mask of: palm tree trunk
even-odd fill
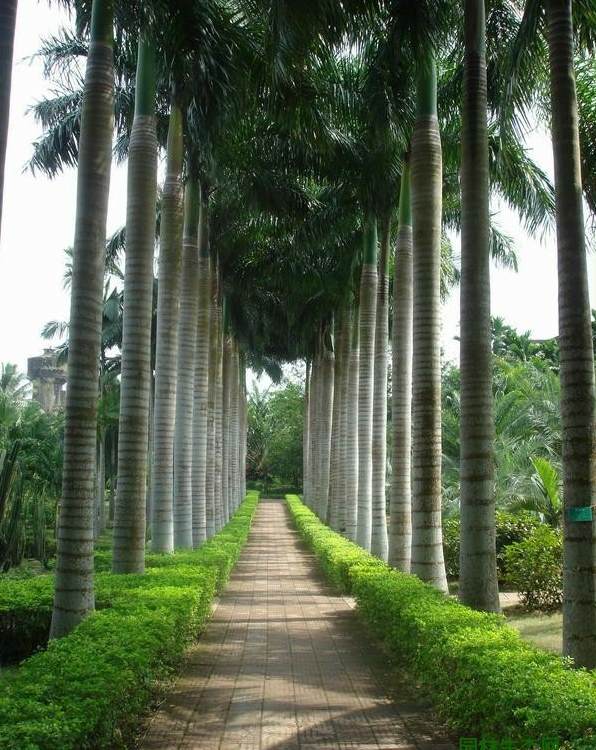
[[[206,485],[206,520],[207,538],[210,539],[216,532],[215,509],[215,409],[217,366],[217,294],[218,282],[216,261],[212,258],[211,265],[210,304],[209,345],[208,372],[207,429]]]
[[[361,272],[360,291],[360,360],[358,414],[358,494],[357,542],[364,550],[370,550],[372,525],[372,448],[374,366],[375,346],[376,305],[378,278],[377,273],[377,234],[376,217],[367,216],[364,232],[364,261]]]
[[[151,543],[153,551],[171,553],[174,549],[173,520],[173,482],[177,365],[179,299],[182,243],[183,193],[181,179],[183,156],[182,111],[173,101],[169,121],[166,172],[162,197],[157,315],[156,358],[154,416],[152,503],[152,524]]]
[[[337,525],[336,531],[345,535],[347,504],[347,473],[348,459],[347,452],[348,430],[348,416],[350,408],[354,409],[354,404],[349,404],[350,360],[350,356],[352,336],[352,312],[348,307],[344,308],[340,375],[339,392],[339,411],[338,457],[339,463]]]
[[[17,0],[4,0],[0,6],[0,229],[1,231],[5,162],[8,136],[12,70],[14,41],[17,9]]]
[[[389,293],[388,264],[391,224],[391,220],[389,216],[384,222],[380,247],[376,309],[374,368],[373,422],[372,453],[372,505],[371,553],[386,562],[388,554],[388,546],[386,510],[387,421],[387,364]]]
[[[135,113],[129,145],[123,326],[121,391],[119,423],[119,472],[114,524],[112,569],[114,573],[143,573],[145,562],[147,452],[151,365],[151,335],[153,292],[153,264],[155,236],[157,177],[157,145],[155,115],[155,52],[153,44],[142,34],[139,41],[135,106]]]
[[[596,668],[596,515],[594,508],[596,493],[596,475],[594,458],[596,451],[594,366],[582,197],[577,105],[573,59],[572,0],[547,0],[548,39],[550,63],[552,134],[555,179],[559,293],[559,329],[564,503],[563,652],[573,658],[577,666]],[[578,521],[578,508],[583,508],[586,520]]]
[[[442,155],[436,105],[436,64],[433,58],[421,62],[418,74],[417,113],[412,142],[411,182],[414,254],[413,267],[414,299],[413,360],[413,430],[412,434],[413,484],[412,510],[413,530],[411,571],[446,593],[447,587],[442,544],[441,511],[441,377],[440,354],[440,279],[442,212]]]
[[[204,216],[200,204],[200,187],[197,180],[191,179],[186,185],[183,246],[182,277],[178,334],[178,351],[175,434],[174,441],[174,544],[176,549],[192,549],[192,443],[194,374],[197,331],[199,275],[198,254],[199,235],[201,237]]]
[[[232,353],[232,365],[230,407],[230,450],[229,473],[230,501],[230,517],[234,513],[239,503],[240,488],[238,471],[239,465],[239,459],[240,441],[239,436],[240,424],[239,411],[240,401],[239,390],[240,384],[239,361],[239,354],[237,341],[233,338]]]
[[[318,348],[313,360],[312,371],[311,394],[311,438],[310,457],[312,482],[311,489],[310,508],[318,514],[319,500],[321,487],[320,468],[320,454],[319,450],[320,442],[320,355]]]
[[[106,475],[105,468],[106,458],[105,445],[106,439],[105,430],[101,429],[99,437],[98,464],[98,502],[99,506],[98,511],[98,536],[102,534],[106,528],[105,495]]]
[[[54,602],[50,638],[67,635],[94,607],[93,565],[93,523],[97,422],[97,390],[102,324],[106,224],[110,176],[113,121],[113,8],[111,0],[93,0],[90,45],[87,59],[79,147],[76,220],[75,229],[69,334],[68,387],[66,392],[62,489],[58,527]]]
[[[349,374],[346,403],[347,413],[346,427],[347,435],[346,442],[344,471],[346,478],[346,497],[345,536],[352,541],[356,541],[357,533],[358,503],[359,474],[358,470],[359,462],[359,448],[358,433],[360,354],[358,310],[354,307],[350,310],[352,333],[350,344],[349,361]]]
[[[459,598],[465,604],[474,608],[494,612],[500,612],[497,572],[494,477],[494,429],[490,303],[489,225],[489,176],[487,110],[487,83],[485,45],[485,0],[465,0],[464,101],[462,115],[462,221],[460,303],[461,328],[460,351],[461,400],[460,425],[460,496],[461,520]]]
[[[247,388],[246,385],[246,370],[245,355],[241,351],[239,364],[240,370],[240,450],[240,501],[243,500],[246,494],[246,462],[247,440],[248,418]]]
[[[393,306],[392,351],[392,471],[389,546],[388,563],[402,572],[410,572],[412,532],[411,508],[411,413],[412,391],[412,328],[413,324],[412,231],[410,192],[410,168],[406,157],[402,174],[399,209],[399,225],[395,260]]]
[[[330,479],[331,438],[334,385],[334,351],[323,342],[322,347],[320,397],[320,481],[319,516],[323,522],[327,522],[328,514]]]
[[[208,219],[204,219],[199,251],[199,290],[194,393],[192,445],[193,443],[192,470],[192,523],[193,547],[197,548],[207,539],[206,496],[208,401],[209,351],[210,306],[211,292],[211,276],[208,237]],[[207,206],[203,205],[202,211],[207,212]]]
[[[231,456],[230,411],[231,402],[232,356],[232,343],[231,336],[224,331],[222,362],[222,523],[226,523],[229,519],[230,513],[230,490],[229,471]],[[224,320],[224,328],[227,327],[227,320]]]
[[[342,385],[345,368],[345,322],[342,316],[337,315],[335,323],[335,352],[333,381],[334,385],[331,436],[329,495],[328,522],[332,529],[339,530],[339,511],[343,489],[341,485],[342,474],[340,433],[341,429]]]
[[[309,474],[310,470],[309,463],[310,431],[310,390],[311,368],[310,360],[305,360],[305,380],[304,403],[303,440],[303,500],[308,506],[310,492],[309,481]]]
[[[215,528],[217,532],[223,528],[224,519],[223,492],[223,376],[224,334],[223,325],[223,312],[221,292],[216,306],[217,334],[216,363],[215,390],[215,409],[214,414],[215,436],[215,483],[214,490],[215,512]],[[219,288],[221,289],[221,282]]]

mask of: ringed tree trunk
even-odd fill
[[[417,113],[412,142],[411,181],[414,255],[413,266],[414,299],[413,316],[413,399],[412,464],[413,476],[412,513],[413,529],[411,571],[443,592],[448,592],[442,544],[441,509],[441,377],[440,354],[440,281],[442,213],[442,155],[437,113],[436,80],[436,63],[432,55],[419,63],[417,86]]]
[[[357,543],[364,549],[370,551],[371,546],[372,516],[372,462],[373,400],[377,283],[377,225],[375,216],[369,215],[366,219],[364,230],[364,261],[361,272],[360,291],[360,360],[358,414],[358,494]]]
[[[155,236],[157,177],[157,146],[155,112],[155,51],[153,43],[142,33],[139,38],[134,119],[131,134],[128,162],[128,175],[121,387],[119,424],[119,472],[114,524],[112,569],[114,573],[144,573],[145,562],[147,454],[148,446],[149,406],[151,383],[151,339],[153,288],[153,263]]]
[[[247,389],[246,384],[246,362],[244,353],[240,351],[240,359],[239,363],[240,373],[240,471],[240,502],[244,499],[247,490],[246,485],[246,461],[247,439],[248,417]]]
[[[345,459],[344,472],[346,479],[346,487],[345,534],[348,539],[355,542],[357,535],[359,473],[359,449],[358,432],[360,355],[358,309],[355,305],[349,309],[351,330],[348,366],[349,373],[347,388],[346,411],[347,409],[346,427],[347,437],[345,443]]]
[[[223,331],[222,376],[222,470],[221,474],[222,480],[222,525],[229,521],[230,511],[230,490],[229,471],[231,455],[230,411],[231,401],[232,358],[232,340],[230,334]],[[226,304],[224,300],[224,329],[228,326]]]
[[[232,345],[230,407],[229,415],[230,425],[230,453],[228,474],[229,478],[230,508],[230,517],[233,515],[239,503],[239,480],[238,476],[239,458],[239,447],[240,445],[239,434],[240,423],[239,418],[239,354],[237,341],[233,338]]]
[[[322,344],[321,371],[320,400],[320,484],[319,511],[319,516],[323,522],[327,522],[328,514],[330,481],[331,436],[332,428],[332,416],[334,393],[334,351],[323,339]]]
[[[157,552],[171,553],[174,549],[173,520],[173,493],[174,441],[176,401],[179,296],[182,243],[183,192],[181,178],[183,158],[183,139],[182,112],[173,100],[170,114],[167,147],[166,173],[162,195],[162,215],[161,220],[157,314],[156,359],[154,411],[151,541],[152,549]]]
[[[320,443],[319,439],[320,431],[320,353],[317,349],[313,360],[311,380],[311,392],[310,407],[311,421],[310,436],[311,440],[310,451],[311,479],[311,488],[310,507],[314,512],[318,514],[318,502],[320,494],[320,458],[319,449]]]
[[[387,422],[387,364],[389,293],[388,264],[391,224],[390,215],[383,224],[379,260],[376,313],[374,367],[374,385],[372,451],[372,510],[371,553],[387,562],[388,548],[386,509]]]
[[[461,397],[460,434],[460,494],[461,516],[459,599],[469,607],[492,612],[500,612],[497,571],[494,475],[494,415],[492,386],[493,382],[490,308],[489,211],[489,158],[488,153],[485,0],[465,0],[465,15],[464,100],[462,114],[462,166],[461,170],[462,214],[460,305],[461,325],[460,353]]]
[[[191,177],[186,186],[183,244],[182,277],[178,334],[177,385],[176,400],[176,417],[174,443],[174,549],[192,549],[192,451],[193,395],[196,339],[197,333],[199,277],[198,264],[198,247],[204,216],[201,211],[200,190],[199,181]]]
[[[215,533],[215,406],[217,367],[217,302],[218,274],[216,257],[211,257],[211,272],[209,305],[210,306],[209,345],[208,372],[207,431],[206,484],[206,521],[207,539],[211,538]]]
[[[303,439],[303,501],[308,505],[310,492],[309,485],[309,456],[310,434],[310,392],[311,364],[308,358],[305,362],[305,381],[304,404]]]
[[[79,148],[77,195],[69,333],[68,382],[65,407],[64,450],[61,499],[57,533],[57,554],[54,599],[50,638],[57,638],[68,634],[94,607],[93,571],[94,567],[93,526],[98,401],[97,394],[102,327],[106,224],[110,177],[113,122],[113,5],[111,0],[93,0],[90,42],[85,75]]]
[[[220,293],[218,297],[216,309],[217,331],[216,356],[215,397],[215,410],[214,414],[215,434],[215,484],[214,488],[215,510],[215,527],[217,532],[222,529],[224,521],[223,493],[223,374],[224,335],[223,324],[222,285],[220,280],[219,287]]]
[[[406,156],[402,174],[399,207],[399,222],[394,273],[392,346],[392,475],[390,510],[389,549],[388,560],[390,565],[404,572],[410,573],[412,532],[411,479],[411,413],[412,391],[412,328],[413,324],[412,231],[410,192],[410,167]]]
[[[193,547],[197,548],[207,540],[206,502],[206,474],[207,452],[209,346],[211,275],[209,252],[207,205],[204,197],[202,209],[206,217],[202,224],[202,233],[199,246],[199,279],[196,354],[194,381],[193,430],[192,439],[193,450],[192,455],[192,527]]]
[[[340,374],[339,393],[339,421],[338,444],[338,502],[336,522],[337,526],[336,531],[345,535],[346,525],[347,493],[347,475],[346,471],[347,461],[348,415],[350,408],[348,397],[350,374],[350,354],[352,335],[352,311],[344,307]],[[355,405],[351,404],[352,410]]]
[[[596,667],[596,457],[596,433],[594,367],[583,212],[577,104],[573,59],[572,0],[546,0],[549,44],[553,148],[555,180],[558,265],[558,288],[564,505],[563,652],[574,659],[575,665],[590,668]]]
[[[4,0],[0,6],[0,229],[1,231],[5,163],[8,135],[13,55],[17,8],[17,0]]]
[[[335,352],[333,381],[334,385],[333,394],[333,404],[331,434],[330,465],[329,496],[328,521],[331,528],[337,531],[339,527],[339,513],[343,490],[341,483],[342,474],[340,433],[341,429],[342,385],[345,368],[345,322],[342,315],[337,315],[335,323]]]

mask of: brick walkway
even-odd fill
[[[391,702],[382,690],[382,657],[372,646],[349,603],[333,593],[322,580],[312,556],[303,547],[293,529],[285,507],[280,501],[261,501],[246,548],[203,636],[191,650],[183,673],[151,721],[141,746],[145,750],[362,750],[399,749],[451,750],[454,746],[434,729],[431,715],[410,696],[400,695]]]

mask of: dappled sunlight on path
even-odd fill
[[[145,750],[333,750],[371,750],[408,749],[449,750],[454,746],[436,729],[429,711],[408,696],[390,701],[383,691],[382,658],[368,639],[349,603],[329,589],[318,572],[313,556],[304,549],[293,529],[282,501],[261,501],[249,540],[215,612],[200,641],[191,650],[184,671],[151,722],[141,747]]]

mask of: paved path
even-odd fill
[[[384,750],[451,750],[454,746],[434,729],[433,721],[427,710],[400,691],[392,703],[383,691],[382,657],[372,646],[349,603],[333,593],[323,581],[314,560],[299,541],[282,501],[261,501],[247,545],[200,641],[192,648],[183,673],[151,721],[141,747],[145,750]]]

